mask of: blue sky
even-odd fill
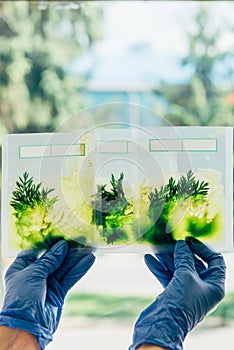
[[[104,20],[102,24],[103,36],[102,40],[97,43],[94,49],[79,57],[75,65],[75,71],[78,75],[84,70],[88,70],[94,67],[92,79],[93,84],[102,84],[110,86],[110,82],[116,84],[120,81],[125,87],[129,81],[135,84],[139,81],[144,81],[148,84],[161,79],[172,83],[185,81],[191,73],[189,67],[181,69],[181,58],[186,56],[188,52],[188,41],[185,33],[197,31],[194,17],[201,4],[195,1],[168,1],[164,2],[156,1],[109,1],[107,2],[94,2],[93,5],[104,7]],[[206,29],[211,32],[215,32],[217,28],[221,28],[222,34],[216,44],[219,50],[234,51],[234,21],[230,14],[234,12],[234,2],[226,1],[216,1],[214,2],[202,2],[202,6],[207,8],[211,17]],[[226,80],[227,63],[216,67],[215,77],[218,82]],[[148,52],[133,52],[129,49],[137,44],[148,44]],[[233,31],[226,30],[227,23],[233,24]],[[228,61],[228,68],[232,65],[234,71],[234,62]]]
[[[179,55],[184,55],[187,50],[185,35],[187,29],[194,30],[192,18],[200,5],[197,1],[174,1],[170,2],[148,1],[118,1],[116,2],[110,2],[102,3],[105,10],[105,15],[103,27],[104,40],[98,46],[98,50],[106,53],[118,51],[128,46],[137,42],[148,42],[156,53]],[[217,25],[222,27],[228,22],[232,23],[234,28],[234,20],[230,13],[234,13],[234,3],[230,1],[221,1],[209,2],[202,2],[203,6],[207,7],[212,18],[212,23],[208,29],[212,31]],[[217,43],[220,50],[234,48],[234,34],[226,31]]]

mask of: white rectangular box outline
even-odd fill
[[[217,151],[217,139],[183,139],[183,150],[188,151]]]
[[[118,141],[102,141],[98,142],[96,148],[96,152],[101,153],[128,153],[128,141],[116,140]]]
[[[77,144],[70,145],[68,144],[60,145],[52,145],[51,156],[84,156],[85,154],[85,144],[81,143]]]
[[[51,146],[39,145],[35,146],[20,146],[19,149],[19,157],[22,158],[33,158],[50,157],[51,155]]]
[[[158,151],[158,152],[162,151],[166,152],[171,151],[182,151],[182,140],[180,139],[166,139],[162,140],[156,139],[150,139],[150,151],[155,152],[153,151]]]

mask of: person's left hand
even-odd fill
[[[71,287],[83,277],[93,264],[95,259],[94,255],[89,252],[84,248],[78,249],[74,248],[68,249],[68,244],[64,241],[60,241],[38,259],[36,251],[24,251],[19,254],[13,263],[6,272],[5,280],[6,286],[6,293],[2,310],[0,314],[0,326],[6,326],[12,328],[17,328],[34,334],[37,337],[42,350],[52,339],[52,335],[56,330],[60,319],[65,296]]]

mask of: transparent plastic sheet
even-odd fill
[[[3,169],[2,214],[3,249],[4,256],[14,256],[18,250],[46,246],[62,237],[79,245],[92,246],[104,252],[147,252],[150,246],[170,242],[171,239],[184,239],[186,235],[192,235],[214,246],[220,251],[227,252],[232,250],[232,170],[233,164],[232,127],[192,127],[150,126],[129,122],[96,123],[92,128],[76,129],[72,132],[62,132],[35,134],[3,135]],[[18,209],[17,200],[14,207],[14,192],[17,188],[17,180],[19,185],[18,190],[23,191],[22,184],[36,186],[41,183],[38,192],[39,199],[30,201]],[[201,189],[200,194],[193,196],[189,182]],[[173,187],[169,192],[169,184],[171,180],[177,194],[172,197]],[[163,238],[158,237],[163,230]]]

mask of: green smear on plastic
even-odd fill
[[[73,236],[69,236],[69,228],[67,224],[70,218],[65,216],[65,212],[58,211],[55,207],[58,201],[58,197],[50,195],[54,188],[46,189],[41,186],[41,183],[37,184],[35,183],[33,177],[30,178],[28,173],[25,172],[16,183],[16,188],[12,193],[12,197],[10,203],[10,226],[15,236],[13,240],[12,233],[10,239],[12,246],[24,249],[48,249],[58,241],[62,239],[67,240],[70,246],[81,246],[86,245],[86,239],[83,235],[80,240],[76,238],[79,236],[76,227],[72,227]]]
[[[123,187],[123,180],[125,174],[121,173],[119,179],[115,179],[114,175],[112,174],[110,182],[111,187],[110,190],[106,190],[106,185],[97,185],[97,192],[92,202],[93,210],[92,221],[98,228],[100,232],[101,236],[107,244],[112,244],[116,242],[128,242],[129,240],[128,231],[127,233],[126,225],[131,224],[133,215],[131,203],[127,199],[124,192]]]
[[[193,172],[189,171],[186,176],[181,176],[177,183],[173,178],[169,178],[169,183],[149,195],[149,207],[148,214],[150,221],[142,234],[141,241],[148,242],[153,245],[170,244],[177,240],[184,239],[188,236],[192,236],[202,240],[202,239],[218,241],[222,238],[223,226],[223,197],[222,188],[215,178],[219,178],[216,171],[206,170],[206,173],[213,183],[213,189],[208,182],[197,180]]]
[[[14,207],[13,197],[17,193],[13,192],[10,204],[10,225],[11,229],[10,240],[12,247],[27,249],[35,248],[46,249],[61,239],[67,240],[71,246],[96,246],[100,245],[138,243],[155,245],[170,244],[187,236],[192,236],[202,240],[211,240],[218,243],[223,237],[224,226],[223,217],[223,211],[224,205],[222,188],[218,172],[204,169],[205,177],[199,173],[195,175],[190,171],[189,176],[184,176],[178,191],[177,182],[171,178],[170,183],[152,193],[148,187],[141,184],[139,188],[139,198],[128,198],[123,187],[123,173],[118,179],[112,175],[109,188],[104,185],[98,185],[96,194],[93,196],[94,178],[91,162],[86,162],[84,171],[87,176],[80,182],[78,176],[80,169],[76,170],[70,175],[61,177],[61,184],[62,194],[57,197],[52,194],[52,188],[47,195],[42,195],[42,187],[31,181],[31,186],[35,185],[33,189],[38,189],[37,196],[27,199],[28,194],[16,201]],[[195,184],[195,191],[192,185]]]

